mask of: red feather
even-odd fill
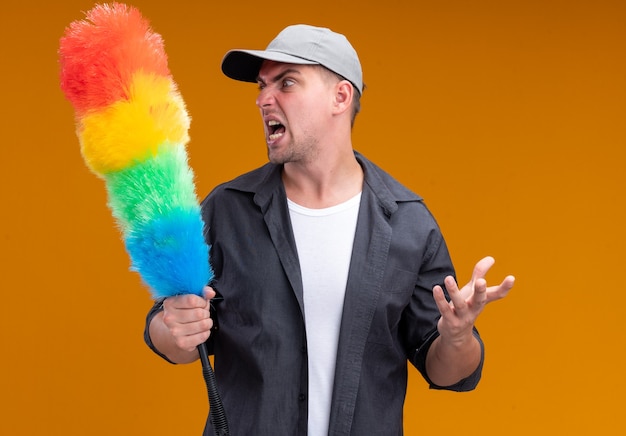
[[[170,75],[162,39],[160,35],[152,31],[148,23],[136,8],[117,3],[97,5],[86,13],[86,19],[72,22],[61,39],[59,48],[61,70],[60,74],[61,88],[79,115],[90,110],[99,109],[119,100],[127,100],[129,96],[129,87],[133,74],[138,71],[163,76]]]

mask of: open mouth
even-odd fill
[[[269,140],[273,141],[283,136],[283,135],[285,131],[285,127],[279,122],[275,120],[271,120],[267,123],[269,131],[269,137],[268,135]]]

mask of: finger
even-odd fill
[[[193,351],[201,343],[206,342],[210,335],[210,330],[206,330],[195,334],[178,337],[176,338],[176,342],[178,346],[182,349],[189,351]]]
[[[504,279],[500,285],[487,288],[487,302],[493,301],[499,299],[504,298],[512,288],[515,283],[515,276],[509,275]]]
[[[212,329],[213,325],[213,320],[210,318],[203,318],[187,325],[187,330],[186,332],[187,336],[205,335]]]
[[[458,285],[454,277],[452,276],[446,276],[444,280],[444,283],[447,291],[449,295],[452,294],[456,294],[460,292]]]
[[[213,323],[208,310],[200,309],[186,309],[169,311],[165,309],[163,316],[163,322],[168,328],[173,336],[179,338],[183,338],[205,333],[211,329],[213,325]]]
[[[471,282],[474,287],[476,279],[480,278],[484,278],[489,270],[495,263],[495,258],[488,256],[478,261],[474,268],[472,275]]]
[[[487,283],[486,279],[481,277],[482,278],[477,278],[474,284],[474,294],[480,296],[480,297],[484,297],[487,291]]]
[[[482,310],[482,308],[487,302],[487,281],[483,278],[478,278],[475,280],[473,292],[470,297],[469,306],[473,308],[475,312]]]
[[[187,294],[168,298],[163,302],[164,314],[164,321],[170,328],[176,324],[189,324],[210,318],[210,305],[209,301],[197,295]]]
[[[458,310],[461,310],[465,308],[467,304],[455,280],[453,276],[447,276],[444,281],[446,288],[449,297],[453,307]]]
[[[440,313],[444,318],[452,313],[452,309],[446,298],[442,286],[436,285],[433,289],[433,296]]]
[[[207,306],[207,300],[204,298],[194,294],[186,294],[168,298],[164,301],[164,306],[169,306],[170,308],[181,309],[203,308]]]
[[[502,284],[504,286],[507,288],[507,291],[511,289],[514,285],[516,280],[515,276],[511,275],[510,275],[506,277],[505,278]]]

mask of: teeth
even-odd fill
[[[269,135],[269,139],[273,141],[283,136],[283,135],[282,131],[281,133],[277,133],[271,134]]]
[[[272,120],[268,121],[268,126],[274,126],[279,125],[281,124],[277,121],[275,120]]]

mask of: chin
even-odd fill
[[[284,154],[285,153],[280,153],[277,149],[272,147],[273,146],[268,146],[267,153],[268,158],[271,163],[276,164],[284,164],[288,160]]]

